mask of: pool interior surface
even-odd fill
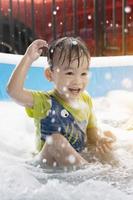
[[[96,67],[90,68],[90,80],[87,89],[93,98],[94,97],[104,96],[111,90],[124,90],[133,91],[133,82],[132,84],[133,76],[133,67],[126,65],[128,66],[118,67]],[[50,82],[48,82],[44,76],[44,68],[42,67],[31,67],[29,70],[25,83],[25,87],[30,89],[37,90],[45,90],[43,91],[49,90],[53,88],[53,84]],[[1,63],[0,66],[0,75],[1,73],[0,80],[0,100],[4,100],[9,99],[9,98],[6,92],[6,88],[7,82],[15,66],[15,65]]]

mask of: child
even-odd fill
[[[112,133],[108,131],[103,134],[107,137],[102,137],[98,134],[98,130],[95,117],[93,111],[92,101],[90,96],[85,90],[88,80],[88,74],[90,59],[89,51],[84,43],[81,39],[70,37],[64,37],[53,41],[49,47],[45,40],[36,40],[28,47],[26,52],[22,59],[14,71],[8,83],[7,90],[10,96],[18,103],[26,107],[26,110],[29,116],[34,118],[37,131],[37,148],[39,152],[38,157],[41,163],[44,163],[49,166],[57,165],[60,166],[71,166],[75,165],[77,166],[84,165],[88,163],[81,155],[84,149],[91,144],[95,145],[96,149],[100,153],[104,154],[112,149],[112,143],[115,139]],[[30,66],[43,52],[43,47],[48,48],[48,61],[49,67],[45,71],[45,75],[48,80],[54,82],[55,87],[52,91],[44,92],[27,90],[23,87],[27,72]]]

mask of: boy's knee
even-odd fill
[[[57,153],[61,151],[63,151],[63,149],[65,149],[70,146],[70,144],[66,138],[60,133],[56,133],[52,134],[53,135],[47,137],[45,146],[45,150],[48,149],[46,150],[52,154]]]
[[[46,142],[48,144],[59,145],[63,143],[68,143],[67,139],[60,133],[56,133],[52,134],[52,135],[47,137]]]

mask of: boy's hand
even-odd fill
[[[96,144],[96,151],[102,153],[102,154],[107,153],[112,150],[112,144],[116,141],[116,137],[111,133],[113,132],[107,131],[104,132],[104,137],[99,138]]]
[[[46,49],[48,46],[47,42],[45,40],[39,39],[34,41],[33,41],[29,47],[27,49],[25,55],[26,56],[30,59],[31,63],[37,59],[39,58],[42,53],[45,47]]]

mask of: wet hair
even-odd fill
[[[86,45],[82,39],[80,38],[68,37],[64,37],[53,41],[49,46],[48,48],[48,52],[47,56],[49,67],[50,65],[51,70],[53,70],[54,66],[59,64],[59,62],[62,66],[63,64],[66,60],[69,68],[71,62],[77,59],[78,61],[77,67],[79,67],[80,63],[80,59],[81,57],[84,58],[85,56],[88,62],[88,66],[89,66],[90,56],[89,51]],[[56,61],[58,63],[55,63],[55,59]]]

